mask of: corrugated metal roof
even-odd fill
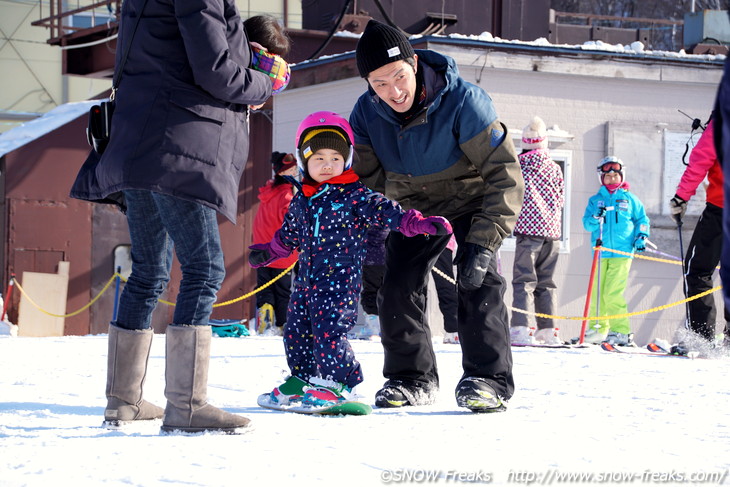
[[[90,100],[87,101],[68,103],[61,105],[53,109],[41,116],[0,134],[0,158],[5,155],[78,118],[87,114],[91,106],[100,102],[100,100]]]

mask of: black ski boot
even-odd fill
[[[468,377],[461,380],[456,388],[455,395],[458,406],[467,408],[474,412],[500,412],[506,410],[506,406],[490,384],[486,379],[478,377]]]
[[[375,399],[375,406],[381,408],[392,408],[409,406],[430,405],[435,401],[435,396],[438,391],[438,386],[433,383],[428,383],[395,379],[390,379],[384,385],[376,394]]]

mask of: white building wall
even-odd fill
[[[236,4],[243,19],[256,15],[268,14],[275,17],[288,28],[301,29],[302,23],[302,2],[297,0],[236,0]],[[283,17],[286,10],[286,19]]]
[[[705,120],[709,116],[722,70],[720,66],[618,58],[546,57],[539,54],[507,54],[449,45],[431,45],[435,49],[456,58],[464,78],[483,87],[493,98],[499,117],[509,127],[519,132],[534,114],[541,116],[549,127],[555,125],[574,136],[565,143],[551,143],[551,149],[572,151],[570,205],[570,250],[561,255],[556,275],[558,287],[558,316],[582,317],[592,257],[589,234],[582,229],[582,218],[588,198],[598,190],[599,184],[595,170],[599,160],[610,153],[620,156],[627,165],[627,177],[632,189],[643,201],[652,220],[652,240],[662,252],[679,256],[678,230],[669,217],[664,193],[674,188],[663,188],[665,132],[689,133],[690,121],[677,110]],[[293,150],[294,131],[302,118],[313,111],[331,110],[348,116],[357,98],[366,88],[363,79],[352,79],[289,90],[277,96],[274,109],[274,150]],[[640,312],[683,299],[681,266],[635,258],[630,274],[626,294],[630,312]],[[632,317],[631,321],[638,343],[644,343],[656,337],[669,339],[684,320],[686,306],[681,305]],[[500,252],[502,272],[508,283],[505,303],[511,304],[512,251],[504,249]],[[556,322],[563,338],[578,336],[581,320],[563,319]],[[688,243],[702,202],[689,212],[683,234],[684,249]],[[435,299],[430,299],[430,313],[435,334],[441,334],[441,321]],[[720,295],[716,292],[716,302],[721,305]],[[718,332],[725,325],[718,322]]]

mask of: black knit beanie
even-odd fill
[[[290,154],[281,152],[275,151],[272,154],[271,161],[273,168],[274,174],[277,174],[283,171],[287,170],[296,165],[296,160],[291,156],[289,160],[285,160],[286,156]]]
[[[356,53],[357,67],[362,78],[367,78],[371,72],[385,65],[396,61],[414,57],[415,52],[407,37],[399,30],[371,18],[357,44]]]
[[[330,149],[339,152],[346,161],[350,151],[350,146],[345,137],[340,131],[332,128],[316,128],[304,134],[300,149],[300,153],[304,163],[306,164],[312,155],[321,149]]]

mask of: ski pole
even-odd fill
[[[656,254],[674,260],[680,261],[683,260],[676,256],[659,251],[654,249],[648,248],[645,250],[650,253]]]
[[[648,239],[645,240],[647,246],[652,248],[647,248],[646,251],[660,255],[670,258],[674,260],[683,260],[680,258],[657,250],[658,246]]]
[[[683,223],[680,216],[676,215],[677,226],[678,230],[679,244],[681,261],[682,265],[682,270],[683,284],[685,297],[689,297],[689,292],[687,283],[686,272],[686,268],[684,258],[684,254],[682,234],[682,227]],[[689,303],[685,302],[686,319],[685,322],[685,329],[690,330],[690,314]]]
[[[596,268],[599,257],[600,249],[599,251],[600,246],[597,241],[596,249],[594,251],[586,298],[583,315],[585,317],[589,316],[590,306],[590,298],[591,300],[593,286]],[[579,337],[579,344],[583,344],[586,330],[587,319],[583,319],[581,329]]]
[[[600,267],[602,240],[604,216],[601,216],[599,223],[599,236],[596,241],[589,281],[586,299],[584,309],[584,317],[589,316],[590,306],[590,302],[592,294],[594,279],[597,269],[598,271],[597,308],[596,316],[600,316],[599,312],[600,300]],[[586,330],[587,320],[585,318],[582,322],[581,330],[578,343],[583,344]],[[605,215],[605,211],[613,210],[613,207],[606,207],[604,213]]]
[[[601,259],[602,261],[601,251],[599,250],[597,269],[597,278],[596,301],[596,327],[597,329],[600,325],[598,318],[600,315],[600,300],[601,278]],[[599,238],[597,239],[596,246],[600,249],[602,246],[603,226],[605,217],[603,215],[599,222]],[[608,211],[608,208],[605,209]]]

